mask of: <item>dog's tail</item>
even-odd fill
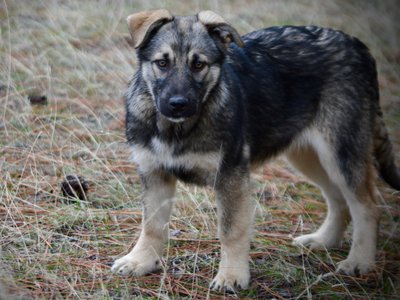
[[[399,169],[395,166],[395,157],[392,144],[389,138],[387,130],[383,119],[381,110],[379,109],[375,119],[374,138],[374,155],[376,159],[379,172],[382,177],[389,185],[395,189],[400,191],[400,173]]]

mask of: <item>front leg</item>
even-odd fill
[[[112,271],[120,275],[126,275],[141,276],[161,268],[160,258],[161,258],[165,242],[168,237],[168,225],[172,207],[172,200],[175,194],[176,180],[174,177],[161,171],[154,171],[143,176],[143,180],[145,188],[145,193],[143,199],[143,210],[142,229],[138,241],[132,250],[126,255],[115,261],[112,267]]]
[[[217,198],[218,228],[218,232],[221,243],[221,260],[217,274],[210,285],[212,289],[217,290],[234,291],[235,287],[244,289],[248,288],[250,278],[249,263],[249,253],[254,211],[255,206],[251,199],[249,191],[249,174],[242,171],[233,171],[228,174],[221,174],[221,179],[216,186]]]

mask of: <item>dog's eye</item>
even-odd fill
[[[167,67],[168,67],[168,61],[164,59],[160,59],[162,60],[157,60],[156,63],[159,68],[164,69]]]
[[[198,71],[202,70],[205,66],[205,63],[198,61],[194,63],[192,67],[193,67],[194,70]]]

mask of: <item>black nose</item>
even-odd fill
[[[176,111],[181,111],[185,109],[188,105],[189,103],[188,99],[181,96],[174,96],[169,99],[169,103],[168,103],[171,110]]]

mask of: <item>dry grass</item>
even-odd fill
[[[128,248],[138,233],[141,219],[140,200],[141,187],[133,165],[129,164],[123,129],[124,109],[121,95],[136,65],[134,53],[126,41],[127,31],[124,19],[130,12],[156,7],[166,7],[178,14],[189,14],[202,9],[210,9],[220,12],[243,33],[261,27],[280,24],[314,24],[338,28],[357,36],[367,43],[378,62],[382,100],[388,125],[398,153],[400,141],[400,17],[398,1],[327,1],[322,5],[320,1],[194,1],[136,1],[132,4],[116,1],[10,1],[0,1],[0,283],[0,299],[19,298],[138,299],[214,299],[228,297],[208,291],[208,284],[216,271],[219,254],[215,233],[215,213],[213,195],[209,189],[180,186],[173,218],[170,226],[171,236],[163,272],[139,278],[120,278],[110,273],[109,266],[117,255]],[[381,225],[377,272],[360,278],[329,274],[337,262],[346,256],[349,246],[349,234],[343,250],[304,252],[291,246],[291,236],[314,230],[323,219],[325,208],[318,190],[290,172],[283,162],[278,161],[264,170],[254,197],[258,203],[255,236],[251,253],[252,284],[250,290],[240,293],[241,297],[256,299],[335,298],[400,298],[400,256],[400,195],[381,184],[383,219]],[[88,200],[72,202],[60,195],[60,184],[66,174],[78,174],[90,181]],[[48,104],[31,106],[27,97],[35,93],[48,96]]]

